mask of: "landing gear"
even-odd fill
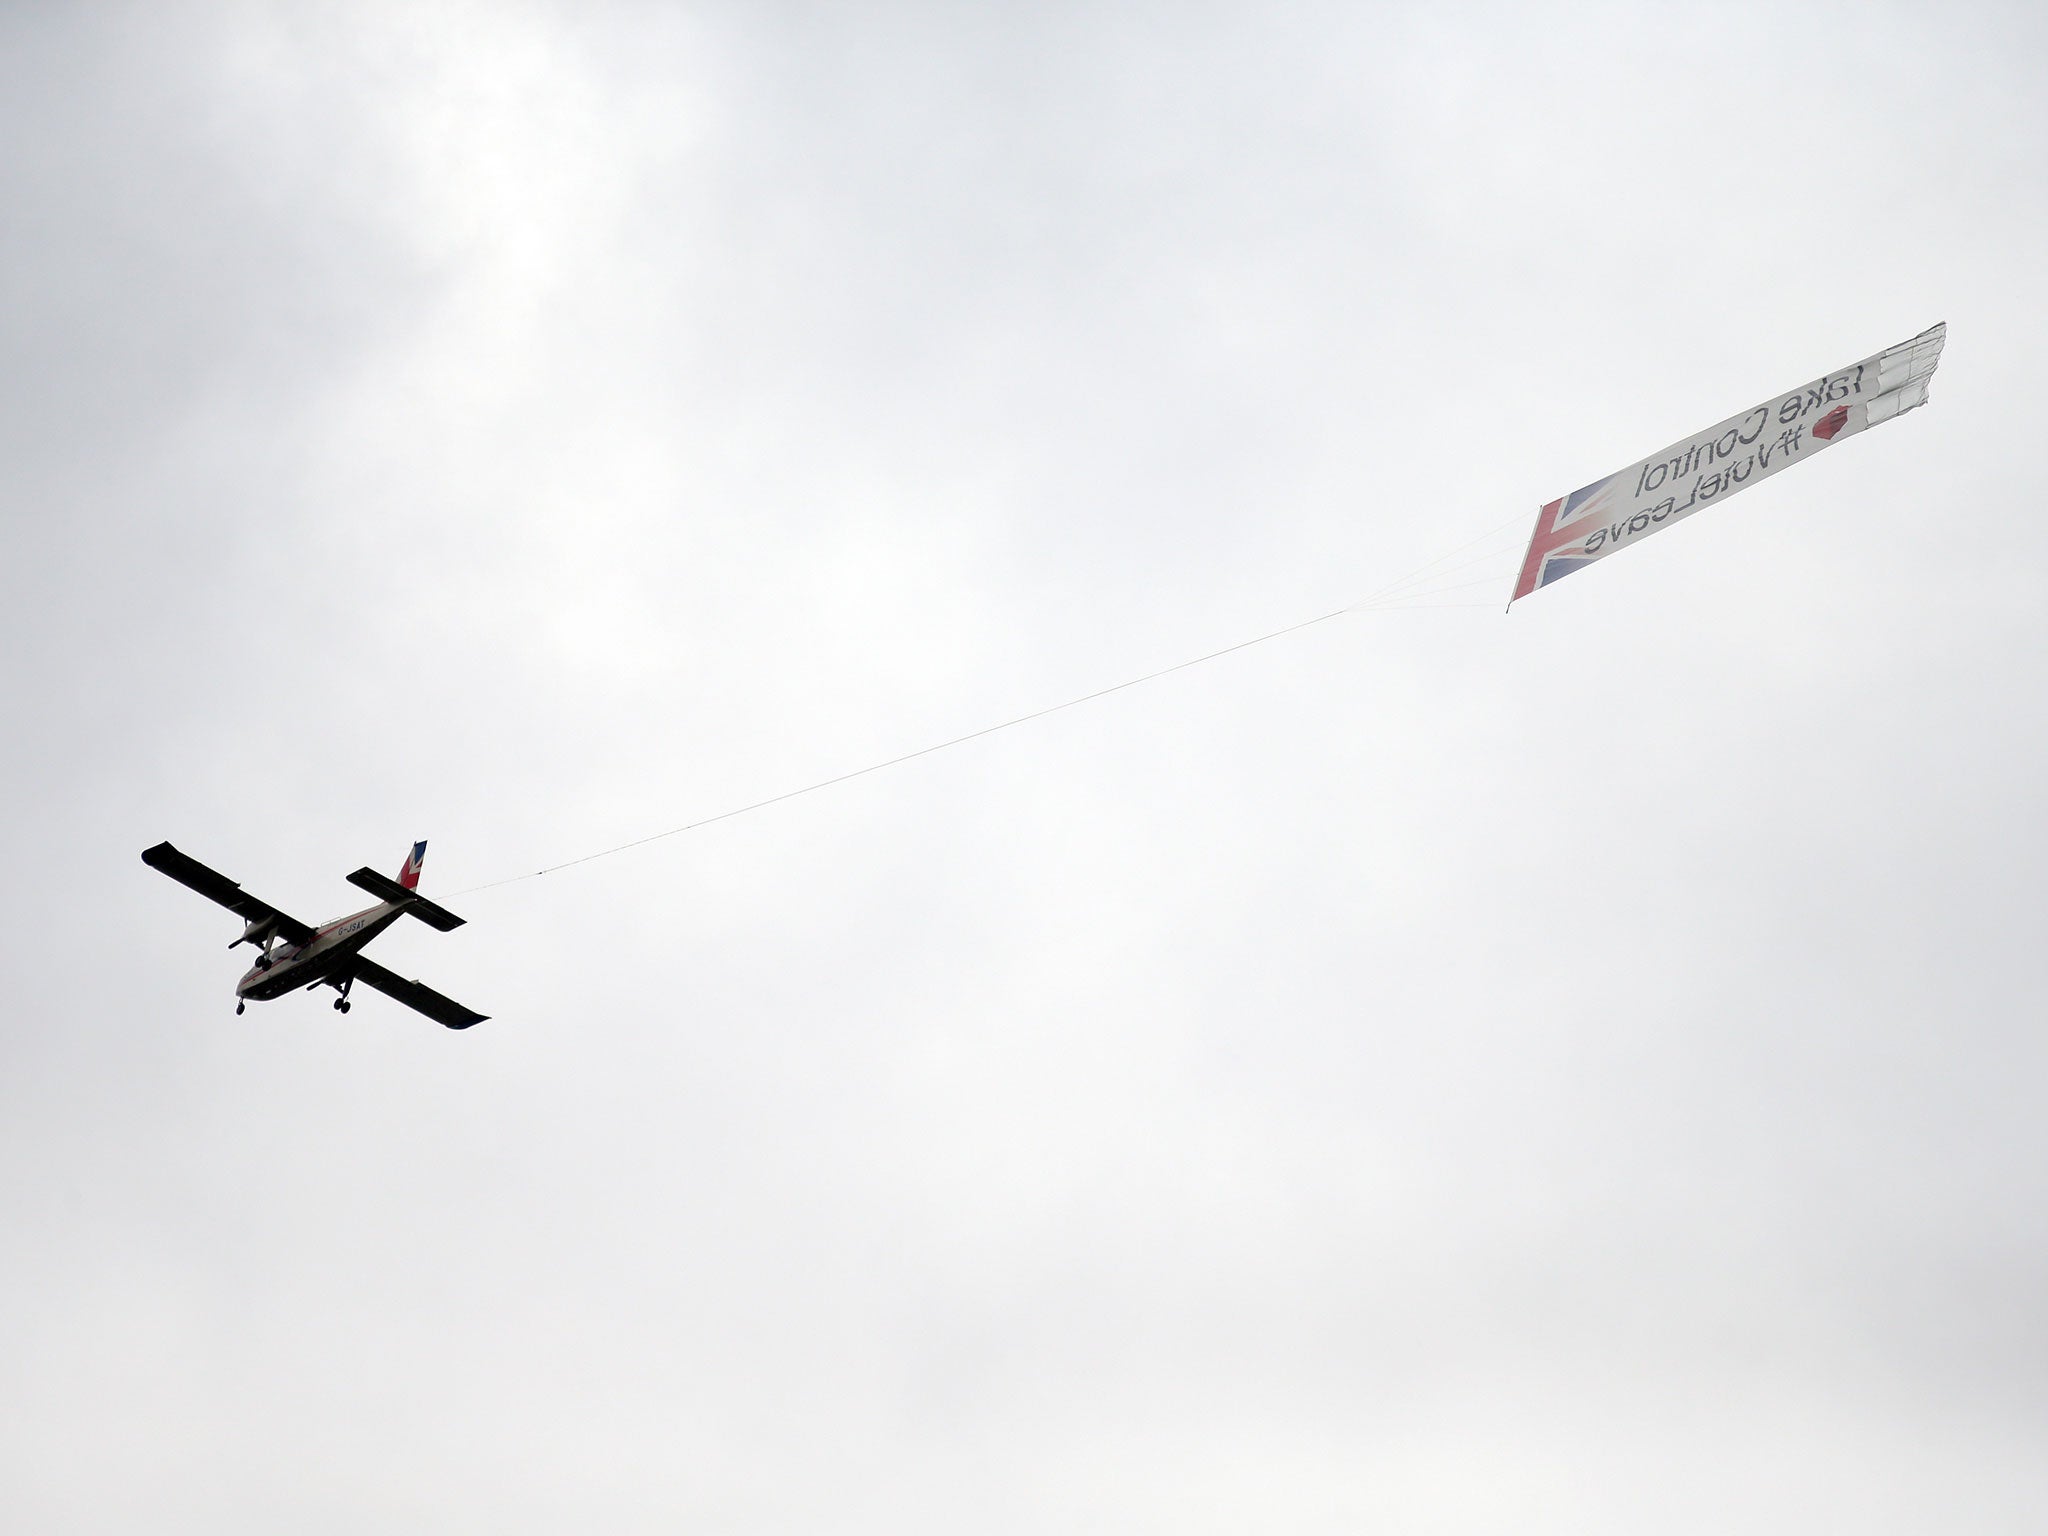
[[[354,980],[352,975],[346,977],[339,982],[333,983],[340,995],[333,1005],[336,1011],[345,1015],[350,1011],[350,1003],[347,997]]]
[[[345,1014],[349,1012],[351,1005],[345,996],[337,999],[333,1005],[336,1011]]]
[[[245,1001],[238,1000],[237,1006],[235,1011],[237,1016],[241,1016],[245,1011],[246,1005]]]

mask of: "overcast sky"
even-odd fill
[[[2048,1046],[2041,1006],[2046,532],[2039,511],[2039,359],[2048,348],[2048,11],[2035,4],[218,5],[12,5],[0,11],[0,642],[7,891],[0,924],[0,1525],[35,1532],[2037,1531],[2048,1500]],[[1952,333],[1930,406],[1500,613],[1537,504],[1942,319]],[[314,994],[233,1011],[236,921],[138,862],[162,838],[315,923],[362,904],[341,876],[430,839],[424,885],[470,924],[393,930],[373,955],[493,1017],[458,1035],[365,992],[345,1019]],[[477,888],[892,757],[1355,602],[1470,542],[1414,607],[1359,613],[891,770],[540,879]]]

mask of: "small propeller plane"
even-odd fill
[[[239,885],[164,842],[142,852],[143,862],[245,919],[245,932],[229,948],[248,943],[260,949],[255,965],[236,983],[238,1016],[249,1000],[269,1000],[301,987],[333,986],[339,994],[333,1006],[346,1015],[352,985],[359,981],[451,1029],[465,1029],[487,1018],[415,981],[408,981],[361,956],[363,947],[402,915],[411,915],[446,933],[465,921],[416,893],[427,843],[418,841],[395,882],[365,866],[346,879],[380,898],[380,905],[337,919],[317,929],[246,893]]]

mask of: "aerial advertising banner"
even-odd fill
[[[1510,602],[1582,568],[1835,443],[1925,403],[1945,338],[1945,324],[1939,324],[1911,339],[1782,394],[1542,507]]]

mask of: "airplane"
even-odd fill
[[[465,921],[416,893],[426,842],[416,842],[396,881],[363,867],[346,878],[381,899],[379,905],[337,919],[317,929],[244,892],[240,885],[177,850],[167,840],[142,852],[143,862],[245,919],[245,932],[229,948],[246,943],[259,947],[257,962],[237,983],[237,1015],[243,1014],[247,1000],[269,1000],[301,987],[333,986],[339,994],[333,1006],[344,1015],[350,1010],[349,991],[355,982],[363,983],[451,1029],[467,1029],[487,1018],[414,981],[408,981],[360,955],[365,945],[404,915],[410,915],[445,933]]]

